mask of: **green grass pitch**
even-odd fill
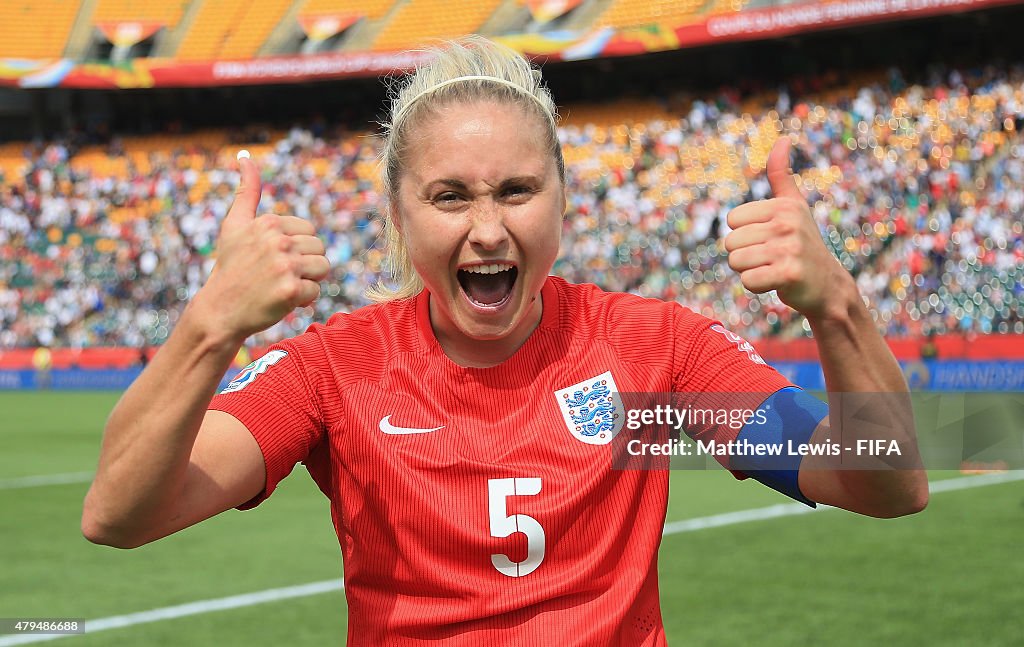
[[[936,494],[924,514],[885,522],[833,510],[670,535],[664,538],[660,558],[662,611],[672,645],[874,645],[1020,645],[1024,639],[1024,481]],[[20,393],[0,393],[0,618],[57,616],[94,619],[341,577],[342,564],[326,501],[302,469],[296,470],[267,503],[248,513],[231,512],[139,550],[121,551],[89,544],[78,531],[85,482],[17,488],[6,485],[23,476],[93,471],[104,421],[118,394],[110,393]],[[64,638],[58,643],[70,646],[143,645],[342,645],[347,630],[343,592],[333,592]],[[789,500],[752,481],[738,482],[722,470],[673,472],[669,521],[784,503]]]

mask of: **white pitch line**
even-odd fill
[[[74,472],[72,473],[63,473],[31,476],[0,480],[0,490],[8,490],[29,488],[42,486],[72,484],[87,483],[91,481],[94,475],[94,472]]]
[[[947,492],[1009,482],[1024,480],[1024,470],[1012,470],[1007,472],[991,473],[936,481],[928,485],[931,493]]]
[[[754,521],[811,513],[831,507],[821,505],[816,509],[800,503],[789,503],[732,512],[671,522],[667,522],[664,527],[663,536]]]
[[[231,609],[293,598],[304,597],[344,589],[343,579],[335,579],[287,587],[271,589],[222,598],[205,600],[129,614],[85,621],[85,631],[90,634],[101,631]],[[27,634],[0,637],[0,646],[5,647],[53,640],[68,637],[76,634]]]
[[[205,600],[130,614],[85,621],[86,632],[90,634],[101,631],[219,611],[340,590],[344,588],[343,580],[336,579],[288,587],[272,589],[222,598]],[[776,505],[666,523],[663,535],[670,535],[748,522],[812,513],[817,511],[835,509],[829,506],[820,506],[817,510],[799,503]],[[1024,470],[964,477],[938,481],[929,484],[930,493],[948,492],[1024,480]],[[58,635],[30,634],[22,635],[0,636],[0,647],[6,647],[54,640],[76,634]]]
[[[800,503],[788,503],[683,520],[665,523],[663,536],[735,524],[811,513],[837,509],[831,506],[820,505],[815,509]],[[929,483],[929,490],[932,494],[973,488],[1009,482],[1024,480],[1024,470],[1018,470],[998,473],[992,473],[942,480]]]

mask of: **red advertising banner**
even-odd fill
[[[657,24],[616,29],[605,28],[584,32],[557,31],[509,35],[497,39],[527,55],[555,60],[576,60],[601,57],[624,56],[732,41],[765,39],[860,24],[883,22],[970,11],[1004,5],[1020,4],[1020,0],[836,0],[821,2],[811,1],[736,12],[717,13],[683,25]]]
[[[678,27],[676,33],[682,47],[729,41],[760,39],[865,23],[908,19],[987,8],[1000,5],[1019,4],[1018,0],[837,0],[830,2],[808,2],[716,15],[702,22]]]
[[[68,87],[88,89],[132,89],[162,87],[195,87],[291,83],[338,78],[374,76],[412,69],[429,56],[424,51],[372,52],[265,58],[244,60],[187,63],[166,59],[133,59],[120,64],[85,63],[76,65],[66,60],[47,62],[0,60],[0,84],[28,88],[51,87]]]

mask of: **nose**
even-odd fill
[[[475,207],[472,212],[468,239],[471,244],[490,251],[498,249],[507,242],[509,234],[506,228],[504,213],[502,209],[491,201],[487,201],[485,204]]]

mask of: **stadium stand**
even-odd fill
[[[758,175],[777,136],[792,136],[798,148],[795,166],[824,236],[872,303],[881,329],[892,336],[953,333],[1024,332],[1024,140],[1024,69],[991,67],[970,72],[933,73],[927,85],[907,85],[897,72],[792,100],[785,91],[742,101],[724,94],[699,97],[679,113],[652,99],[567,106],[560,134],[566,153],[570,205],[557,272],[573,280],[684,303],[750,338],[806,336],[805,325],[774,297],[745,293],[729,268],[721,244],[727,210],[743,201],[767,196],[767,183]],[[1,147],[0,268],[0,347],[33,346],[151,345],[162,342],[187,299],[199,288],[212,265],[214,236],[233,196],[232,154],[240,146],[237,133],[216,132],[117,139],[104,146],[81,146],[70,140]],[[382,277],[377,222],[376,142],[366,134],[319,126],[265,134],[266,143],[246,143],[265,171],[263,210],[311,219],[326,241],[333,272],[316,307],[297,311],[252,341],[262,345],[293,334],[336,310],[350,310],[364,303],[362,289]]]
[[[177,25],[186,9],[193,0],[171,0],[159,2],[154,2],[146,0],[97,0],[92,18],[93,23],[106,22],[133,21],[143,20],[159,22],[169,28]]]
[[[73,24],[78,14],[81,4],[81,0],[56,0],[48,2],[38,2],[30,0],[0,1],[0,57],[51,59],[59,58],[62,54]]]
[[[294,0],[264,0],[260,2],[247,2],[244,11],[235,22],[234,29],[229,33],[216,57],[220,59],[242,59],[253,58]]]
[[[175,57],[182,61],[195,60],[243,59],[254,57],[269,35],[291,5],[294,0],[264,0],[258,3],[247,0],[206,0],[199,8],[193,23],[183,37]]]
[[[344,14],[357,15],[372,19],[379,19],[391,9],[395,4],[394,0],[308,0],[300,10],[302,14],[312,15],[333,14]]]
[[[441,0],[408,0],[404,5],[400,6],[391,21],[382,29],[370,48],[377,51],[394,50],[402,50],[421,45],[435,39],[451,38],[473,32],[484,23],[500,4],[502,0],[481,0],[471,3],[452,3]]]
[[[175,57],[180,60],[210,60],[218,58],[223,45],[240,16],[250,4],[244,0],[207,0],[199,8],[193,23],[182,38]]]

